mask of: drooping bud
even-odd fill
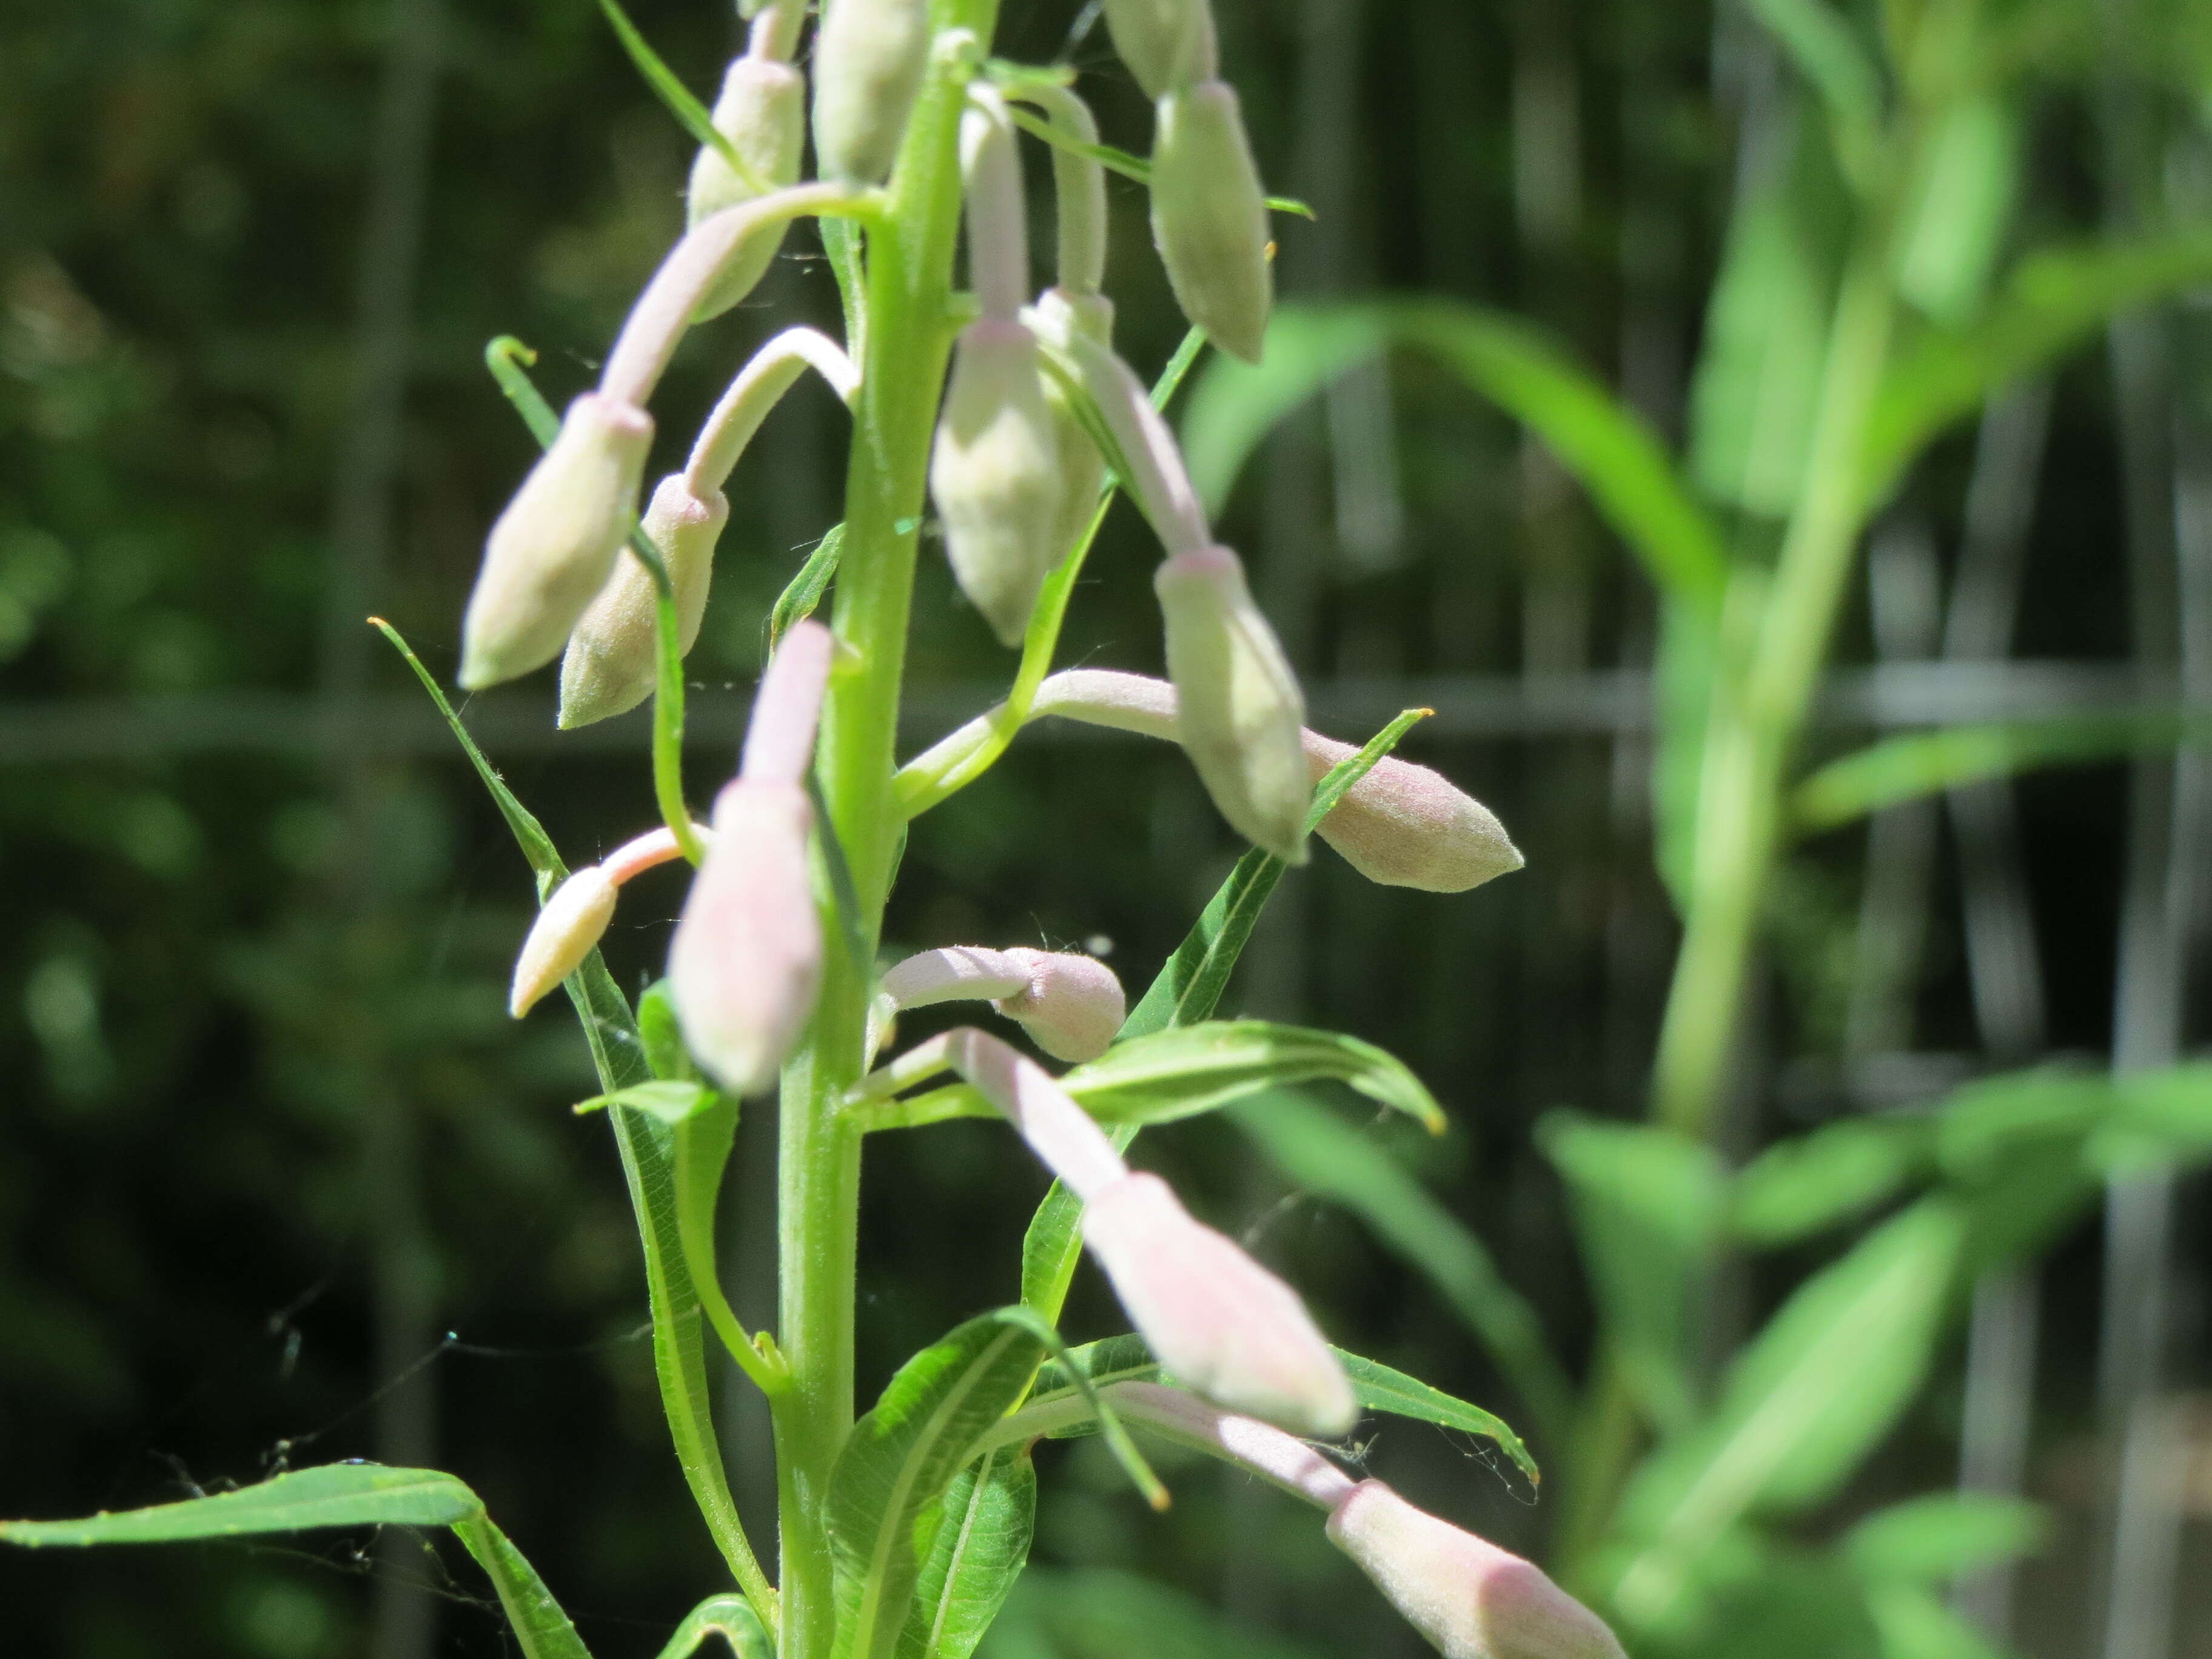
[[[526,673],[557,656],[578,619],[605,584],[628,532],[654,428],[644,410],[594,392],[572,403],[556,441],[540,459],[490,531],[483,566],[465,617],[459,684],[477,690]]]
[[[1378,1480],[1361,1481],[1332,1513],[1326,1528],[1328,1535],[1364,1571],[1406,1619],[1449,1659],[1625,1659],[1622,1646],[1602,1620],[1529,1562],[1418,1509]]]
[[[1060,504],[1049,540],[1053,564],[1065,556],[1097,514],[1106,468],[1105,457],[1074,410],[1068,391],[1049,374],[1042,381],[1054,436]],[[1072,294],[1056,287],[1040,296],[1034,309],[1041,328],[1054,330],[1064,337],[1079,334],[1110,350],[1114,312],[1112,302],[1099,293]]]
[[[1151,190],[1153,235],[1183,314],[1230,354],[1252,362],[1260,361],[1273,298],[1267,210],[1234,89],[1212,80],[1167,93],[1158,103]]]
[[[729,1092],[745,1096],[768,1089],[804,1030],[819,992],[823,935],[809,877],[807,846],[812,813],[803,787],[740,777],[723,788],[712,815],[715,838],[700,866],[672,942],[667,978],[687,1046],[709,1074]]]
[[[1118,978],[1106,964],[1088,955],[1015,947],[1000,954],[1027,974],[1027,984],[1013,994],[999,996],[993,1003],[997,1012],[1019,1023],[1042,1049],[1056,1059],[1078,1063],[1097,1058],[1109,1048],[1126,1016],[1126,996]]]
[[[551,894],[540,910],[518,957],[511,981],[509,1012],[518,1019],[577,969],[604,935],[616,910],[617,884],[609,873],[595,865],[575,872]]]
[[[1172,90],[1215,76],[1218,52],[1209,0],[1105,0],[1104,14],[1117,52],[1149,97],[1158,99]]]
[[[930,489],[944,524],[949,559],[962,588],[1006,646],[1019,645],[1041,585],[1056,556],[1050,544],[1062,505],[1055,433],[1045,398],[1034,337],[1019,322],[986,318],[970,325],[960,338],[932,456]]]
[[[755,198],[764,191],[791,186],[799,176],[805,138],[805,79],[793,65],[769,58],[746,56],[732,62],[713,112],[713,124],[754,177],[750,180],[732,167],[716,146],[702,146],[691,168],[686,198],[687,227],[695,227],[713,214]],[[756,232],[722,269],[695,311],[695,321],[717,316],[743,301],[764,276],[783,241],[788,222],[779,221]]]
[[[657,593],[653,580],[640,559],[620,556],[609,579],[571,633],[562,665],[558,726],[569,730],[627,712],[650,696],[656,684]],[[719,489],[702,500],[683,474],[671,474],[658,483],[641,526],[646,536],[659,551],[675,593],[680,649],[687,653],[697,637],[709,592],[714,549],[728,516],[728,502]]]
[[[1219,811],[1250,842],[1290,863],[1305,859],[1304,820],[1312,797],[1311,779],[1301,745],[1304,702],[1295,675],[1273,630],[1249,595],[1239,559],[1227,548],[1213,547],[1178,555],[1162,564],[1154,578],[1165,622],[1166,663],[1178,694],[1178,737]]]
[[[1461,892],[1522,867],[1526,861],[1494,813],[1432,769],[1386,756],[1351,788],[1318,824],[1316,833],[1370,881],[1440,893]],[[1316,783],[1330,769],[1357,752],[1356,747],[1307,731],[1303,739],[1310,775]]]
[[[1351,1383],[1296,1293],[1226,1237],[1192,1218],[1164,1181],[1136,1171],[1088,1196],[1083,1218],[1085,1240],[1106,1271],[1125,1310],[1167,1370],[1178,1380],[1223,1406],[1305,1435],[1326,1437],[1347,1432],[1358,1418],[1357,1400]]]
[[[836,644],[830,631],[818,622],[804,618],[787,630],[763,672],[755,698],[741,751],[740,776],[753,781],[797,786],[804,780],[812,759],[821,703],[826,692]]]
[[[927,0],[829,0],[816,37],[813,125],[820,172],[823,177],[866,184],[880,183],[890,174],[928,62]]]

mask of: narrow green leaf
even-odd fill
[[[657,1659],[688,1659],[712,1637],[723,1637],[734,1659],[776,1659],[775,1644],[742,1595],[723,1593],[708,1598],[686,1616],[661,1651]]]
[[[1868,1608],[1880,1640],[1881,1659],[2014,1659],[2010,1650],[1998,1646],[1954,1612],[1940,1594],[1917,1584],[1890,1583],[1872,1587],[1867,1595]]]
[[[320,1528],[380,1525],[449,1525],[481,1513],[482,1504],[466,1485],[448,1474],[365,1463],[343,1463],[295,1471],[246,1488],[182,1501],[67,1521],[0,1521],[0,1541],[30,1547],[149,1543],[301,1531]]]
[[[813,811],[814,842],[819,851],[838,923],[841,939],[855,972],[864,976],[871,971],[873,961],[864,939],[859,897],[851,867],[815,769],[809,767],[804,783]]]
[[[1721,630],[1717,618],[1704,610],[1669,595],[1662,597],[1654,673],[1656,732],[1651,779],[1656,863],[1679,912],[1686,914],[1691,901],[1705,742],[1718,680]],[[1760,579],[1740,571],[1735,581],[1747,584]]]
[[[1728,1177],[1711,1148],[1662,1127],[1607,1123],[1559,1112],[1539,1125],[1539,1141],[1566,1182],[1577,1235],[1601,1316],[1601,1326],[1630,1388],[1653,1423],[1667,1432],[1686,1429],[1697,1410],[1692,1373],[1701,1308],[1727,1213]]]
[[[1482,1243],[1373,1139],[1328,1111],[1285,1090],[1231,1108],[1237,1123],[1292,1183],[1315,1197],[1340,1205],[1360,1217],[1387,1247],[1423,1273],[1468,1324],[1518,1393],[1540,1433],[1555,1438],[1565,1431],[1572,1394],[1565,1370],[1552,1351],[1532,1306],[1504,1281]]]
[[[1882,170],[1883,84],[1873,55],[1846,20],[1823,0],[1750,0],[1750,9],[1780,43],[1802,76],[1815,88],[1826,109],[1830,131],[1839,161],[1862,191],[1870,191],[1879,182]]]
[[[2050,1517],[2042,1506],[2016,1498],[1986,1493],[1942,1492],[1920,1496],[1877,1510],[1852,1526],[1842,1540],[1842,1551],[1854,1570],[1870,1581],[1901,1581],[1941,1586],[1957,1577],[2038,1549],[2051,1534]]]
[[[1109,170],[1149,187],[1152,173],[1150,161],[1118,148],[1082,140],[1023,107],[1010,105],[1009,112],[1014,125],[1053,146],[1090,159]],[[1312,220],[1317,216],[1310,205],[1296,198],[1268,196],[1265,200],[1269,210]]]
[[[1540,1470],[1521,1438],[1501,1417],[1449,1395],[1419,1380],[1379,1363],[1338,1348],[1334,1349],[1352,1382],[1360,1404],[1366,1408],[1486,1437],[1503,1449],[1533,1486],[1541,1480]]]
[[[896,1646],[899,1659],[967,1659],[997,1616],[1027,1563],[1034,1525],[1037,1487],[1033,1465],[1025,1448],[1006,1446],[967,1467],[954,1477],[942,1500],[944,1516],[918,1573],[914,1601]]]
[[[714,1090],[694,1081],[655,1080],[590,1097],[576,1104],[572,1109],[579,1115],[614,1106],[627,1106],[649,1114],[672,1126],[721,1103]]]
[[[1926,315],[1952,325],[1969,322],[1980,308],[2011,218],[2020,179],[2021,124],[2015,111],[2001,97],[1988,94],[1961,99],[1936,115],[1914,159],[1904,228],[1895,241],[1892,270],[1899,293]]]
[[[922,1565],[929,1558],[944,1516],[943,1496],[980,1436],[1019,1401],[1048,1346],[1034,1330],[992,1314],[969,1321],[905,1362],[872,1409],[854,1425],[833,1472],[826,1506],[839,1612],[836,1659],[890,1659],[904,1628]]]
[[[483,355],[488,369],[543,448],[550,448],[557,437],[562,421],[524,371],[537,362],[538,352],[513,336],[499,336],[486,343]]]
[[[1665,1448],[1638,1473],[1623,1500],[1620,1523],[1629,1536],[1650,1541],[1626,1562],[1615,1592],[1616,1604],[1638,1625],[1651,1626],[1675,1609],[1699,1558],[1747,1514],[1797,1511],[1826,1498],[1855,1470],[1917,1393],[1925,1376],[1956,1275],[1967,1228],[1962,1212],[1945,1200],[1928,1199],[1890,1221],[1797,1291],[1734,1362],[1722,1401],[1705,1426]]]
[[[1239,471],[1261,439],[1281,418],[1344,373],[1395,343],[1421,350],[1536,433],[1589,492],[1599,513],[1640,558],[1657,586],[1709,611],[1719,604],[1728,565],[1723,544],[1708,515],[1684,489],[1660,442],[1647,426],[1542,335],[1508,313],[1449,301],[1415,300],[1279,307],[1270,325],[1267,358],[1261,367],[1217,358],[1194,391],[1182,430],[1191,474],[1211,512],[1219,512]]]
[[[2212,744],[2212,722],[2175,708],[2143,709],[1954,727],[1888,738],[1825,764],[1797,787],[1792,811],[1801,829],[1815,832],[1832,829],[1871,812],[1968,785],[2051,767],[2091,763],[2129,756]]]
[[[842,523],[832,526],[819,541],[773,605],[766,627],[765,651],[771,655],[785,634],[795,623],[814,614],[833,580],[842,556],[845,526]]]
[[[1245,854],[1126,1019],[1115,1040],[1118,1043],[1211,1018],[1256,921],[1286,866],[1255,848]],[[1024,1237],[1021,1300],[1051,1322],[1059,1319],[1079,1260],[1080,1204],[1055,1180]],[[1430,711],[1403,711],[1356,753],[1334,766],[1316,786],[1305,824],[1310,832],[1353,785],[1395,748],[1403,733]],[[1154,395],[1172,392],[1178,369],[1194,359],[1199,335],[1192,331]],[[1117,1148],[1126,1150],[1138,1129],[1133,1123],[1109,1130]]]
[[[529,1562],[494,1522],[480,1511],[473,1516],[453,1523],[453,1531],[489,1577],[526,1659],[591,1659],[574,1626]]]
[[[1905,1117],[1854,1117],[1776,1142],[1738,1173],[1731,1226],[1737,1237],[1757,1245],[1771,1246],[1794,1243],[1864,1216],[1930,1170],[1933,1131],[1927,1120]]]
[[[737,152],[729,140],[714,127],[710,112],[689,90],[658,56],[615,0],[599,0],[601,8],[622,46],[644,80],[696,143],[716,150],[752,195],[767,195],[772,189]]]

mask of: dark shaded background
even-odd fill
[[[659,1419],[636,1248],[604,1125],[564,1110],[589,1091],[582,1044],[550,1003],[520,1026],[504,1018],[503,983],[531,889],[520,855],[418,694],[357,619],[374,609],[449,676],[459,611],[490,519],[533,450],[479,364],[489,337],[512,332],[543,353],[538,378],[559,402],[587,380],[614,325],[678,226],[690,147],[585,0],[446,0],[385,528],[347,517],[364,382],[359,298],[391,302],[370,214],[380,88],[394,23],[419,27],[428,0],[19,0],[0,9],[0,1513],[46,1516],[246,1482],[288,1465],[373,1455],[453,1468],[484,1495],[606,1659],[640,1655],[720,1578]],[[1651,872],[1644,752],[1596,718],[1454,717],[1437,681],[1529,707],[1585,672],[1648,661],[1650,605],[1634,574],[1542,452],[1417,363],[1363,378],[1294,423],[1254,465],[1226,524],[1336,736],[1360,738],[1401,705],[1438,700],[1447,714],[1407,741],[1513,828],[1528,872],[1467,896],[1375,890],[1322,856],[1286,886],[1231,1008],[1288,1015],[1383,1042],[1418,1068],[1455,1115],[1431,1177],[1577,1348],[1587,1315],[1553,1181],[1528,1126],[1557,1105],[1638,1110],[1672,922]],[[1760,49],[1734,13],[1644,0],[1220,0],[1227,70],[1242,88],[1270,181],[1322,210],[1279,222],[1286,291],[1446,293],[1516,309],[1675,434],[1729,198],[1743,92]],[[1142,987],[1237,849],[1177,755],[1032,730],[988,780],[920,823],[890,921],[911,944],[1110,941],[1112,960]],[[507,1641],[449,1549],[404,1538],[0,1559],[11,1652],[82,1656],[494,1654]],[[1774,1131],[1981,1066],[1957,940],[1954,870],[1941,853],[1900,1030],[1847,1030],[1869,957],[1859,926],[1863,837],[1818,843],[1793,871],[1762,1020],[1761,1100],[1737,1132],[1746,1148]],[[1179,1502],[1153,1519],[1087,1448],[1048,1455],[1039,1559],[1142,1568],[1320,1653],[1422,1652],[1304,1516],[1206,1470],[1175,1473]],[[872,1149],[863,1243],[863,1393],[915,1346],[1013,1291],[1019,1236],[1043,1183],[1008,1137],[975,1123],[890,1139]],[[1510,1411],[1471,1339],[1351,1222],[1286,1198],[1227,1132],[1192,1124],[1150,1142],[1208,1215],[1251,1227],[1349,1345]],[[694,795],[726,771],[764,614],[805,550],[837,516],[842,414],[811,385],[772,421],[733,483],[714,605],[693,663]],[[2093,355],[2058,383],[2019,650],[2057,659],[2122,659],[2126,650],[2116,461],[2104,366]],[[2052,1047],[2101,1050],[2107,1039],[2124,773],[2060,775],[2019,791]],[[555,742],[544,678],[478,699],[466,712],[573,860],[652,819],[642,725]],[[2036,1486],[2079,1510],[2095,1328],[2095,1237],[2075,1239],[2055,1263],[2048,1298]],[[672,450],[751,343],[793,320],[836,313],[826,269],[799,235],[756,299],[686,346],[657,405]],[[913,744],[990,702],[1011,664],[929,562],[916,612]],[[1118,508],[1078,597],[1062,659],[1156,671],[1150,554],[1134,514]],[[1419,1502],[1530,1543],[1534,1512],[1482,1448],[1411,1425],[1389,1426],[1370,1449]],[[2059,76],[2039,106],[2032,225],[2092,224],[2101,210],[2081,90]],[[1134,186],[1117,182],[1112,285],[1124,352],[1151,372],[1179,337]],[[735,37],[708,0],[637,0],[633,15],[695,88],[710,89]],[[1934,1394],[1853,1502],[1948,1480],[1955,1378]],[[759,1122],[747,1126],[731,1211],[732,1282],[757,1320],[767,1303]],[[1110,140],[1142,150],[1148,112],[1091,28],[1072,48]],[[643,884],[609,941],[625,983],[655,970],[678,884]],[[1957,538],[1966,447],[1936,455],[1907,503],[1947,564]],[[2082,1570],[2033,1577],[2039,1651],[2079,1653]],[[1068,49],[1073,0],[1007,0],[1008,55]],[[736,1389],[729,1448],[741,1500],[765,1537],[762,1425]],[[2203,1384],[2202,1204],[2179,1290],[2183,1374]],[[1114,1328],[1109,1301],[1087,1277],[1071,1338]]]

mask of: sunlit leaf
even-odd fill
[[[1923,1495],[1876,1510],[1853,1525],[1842,1540],[1843,1553],[1854,1570],[1871,1580],[1914,1582],[1937,1588],[1960,1576],[2036,1550],[2050,1534],[2050,1516],[2041,1506],[2009,1497],[1975,1492],[1940,1492]]]
[[[698,1082],[654,1080],[588,1098],[577,1103],[573,1109],[580,1114],[620,1105],[648,1113],[667,1124],[678,1124],[720,1103],[718,1092]]]
[[[832,526],[819,541],[773,605],[766,626],[765,651],[770,655],[793,623],[811,617],[818,607],[836,574],[842,556],[845,529],[842,523]]]
[[[1732,1224],[1737,1237],[1763,1246],[1790,1243],[1865,1215],[1929,1170],[1933,1127],[1924,1120],[1901,1117],[1848,1118],[1775,1143],[1738,1173]]]
[[[919,1570],[914,1600],[897,1644],[898,1659],[967,1659],[994,1621],[1027,1564],[1035,1516],[1037,1482],[1027,1449],[1006,1446],[967,1467],[954,1477],[942,1499],[943,1517]]]

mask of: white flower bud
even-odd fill
[[[713,124],[760,182],[772,191],[794,184],[799,176],[805,138],[805,79],[790,64],[746,55],[731,63],[712,115]],[[694,320],[706,320],[742,301],[765,275],[783,241],[788,222],[778,222],[756,232],[723,268],[695,310]],[[702,146],[691,168],[686,196],[687,227],[695,227],[713,214],[755,198],[759,194],[730,165],[717,147]]]
[[[628,532],[653,428],[649,416],[633,406],[593,392],[572,403],[556,441],[538,462],[490,531],[483,566],[465,617],[459,685],[477,690],[526,673],[558,655],[574,625],[605,584]]]
[[[816,37],[814,63],[816,83],[813,124],[821,176],[865,184],[880,183],[889,176],[927,66],[929,46],[927,0],[829,0]]]
[[[605,934],[616,908],[617,884],[607,872],[594,865],[571,874],[550,896],[540,909],[518,956],[511,983],[509,1012],[518,1019],[577,969]]]
[[[1088,955],[1016,947],[1000,953],[1028,975],[1028,983],[1019,992],[994,1000],[994,1010],[1021,1024],[1040,1048],[1057,1060],[1078,1063],[1098,1057],[1111,1045],[1126,1016],[1126,996],[1118,978],[1108,965]]]
[[[1353,1559],[1403,1616],[1449,1659],[1625,1659],[1622,1647],[1604,1622],[1529,1562],[1416,1508],[1378,1480],[1363,1480],[1335,1509],[1325,1528],[1330,1539]]]
[[[1173,89],[1215,76],[1218,55],[1214,24],[1208,0],[1105,0],[1104,13],[1116,52],[1148,95],[1156,100]]]
[[[668,975],[673,1002],[688,1047],[710,1076],[732,1094],[750,1095],[769,1088],[811,1015],[819,988],[823,939],[809,874],[807,847],[812,813],[801,786],[741,777],[723,788],[712,816],[715,836],[696,874],[672,943]]]
[[[945,526],[948,556],[959,584],[1003,644],[1019,645],[1038,591],[1055,556],[1050,543],[1062,507],[1056,439],[1042,381],[1034,337],[1018,322],[985,318],[969,325],[961,336],[932,456],[929,485]]]
[[[1233,88],[1217,80],[1168,93],[1158,100],[1151,188],[1153,235],[1182,311],[1224,350],[1253,363],[1260,361],[1273,298],[1273,281],[1267,252],[1270,234],[1265,199]]]
[[[1068,392],[1054,378],[1046,375],[1043,386],[1053,422],[1060,502],[1049,539],[1051,563],[1064,558],[1096,515],[1106,468],[1105,458],[1072,406]],[[1072,294],[1056,287],[1040,296],[1034,309],[1040,325],[1062,337],[1079,334],[1110,350],[1114,313],[1112,301],[1098,293]]]
[[[1176,1379],[1220,1405],[1304,1435],[1328,1437],[1347,1432],[1358,1418],[1353,1388],[1297,1294],[1229,1239],[1191,1218],[1169,1187],[1156,1176],[1137,1171],[1089,1195],[1082,1220],[1086,1242],[1104,1268],[1124,1308],[1164,1365]]]
[[[1237,556],[1227,548],[1213,547],[1178,555],[1162,564],[1154,578],[1164,618],[1167,665],[1178,694],[1177,735],[1214,801],[1230,823],[1255,844],[1291,863],[1305,858],[1304,824],[1312,794],[1311,778],[1301,744],[1304,704],[1297,681],[1271,627],[1251,599]]]
[[[1318,824],[1316,833],[1368,880],[1444,894],[1464,891],[1523,866],[1525,860],[1492,811],[1430,769],[1386,756],[1347,792]],[[1333,767],[1357,752],[1356,747],[1308,731],[1303,736],[1310,775],[1316,783]]]
[[[569,730],[627,712],[650,696],[656,684],[657,592],[653,580],[640,560],[624,554],[571,634],[562,665],[558,726]],[[643,532],[659,551],[675,593],[680,650],[687,653],[697,637],[709,592],[714,548],[728,516],[728,502],[719,489],[702,499],[694,495],[686,477],[672,473],[657,485],[641,523]]]

